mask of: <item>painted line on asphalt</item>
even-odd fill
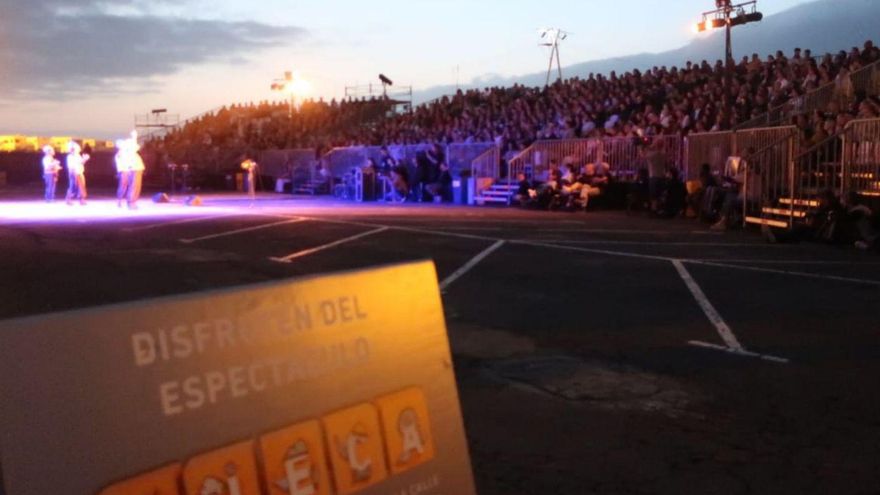
[[[446,289],[454,282],[467,273],[491,254],[504,245],[506,241],[500,240],[477,255],[453,273],[443,280],[440,284],[440,289],[441,293],[445,293]]]
[[[673,261],[673,258],[661,256],[647,255],[635,253],[588,248],[572,246],[567,246],[535,241],[518,240],[516,241],[508,241],[513,244],[532,246],[587,253],[607,255],[609,256],[648,260],[669,262]]]
[[[496,242],[503,239],[496,237],[440,231],[427,229],[342,220],[326,219],[315,217],[305,217],[310,221],[359,226],[371,228],[383,228],[401,231],[477,240]],[[507,240],[507,243],[555,249],[636,259],[671,262],[679,259],[674,257],[639,254],[628,252],[568,246],[543,242],[524,240]],[[804,272],[798,272],[711,262],[696,260],[681,259],[683,262],[715,267],[781,274],[786,275],[830,280],[880,286],[880,281],[842,277]]]
[[[687,263],[705,266],[724,268],[747,271],[776,274],[821,280],[833,281],[875,286],[880,287],[880,280],[876,280],[855,278],[795,271],[731,264],[694,260],[681,260]]]
[[[290,263],[295,259],[303,257],[350,242],[370,236],[389,230],[387,227],[379,227],[379,228],[348,237],[326,244],[312,248],[296,252],[283,257],[271,257],[270,260],[282,263]]]
[[[688,344],[692,346],[715,350],[735,355],[746,357],[756,358],[777,363],[786,364],[790,363],[789,359],[775,356],[757,353],[745,350],[740,350],[734,349],[720,345],[698,341],[689,341]]]
[[[195,217],[196,218],[191,217],[169,221],[154,223],[146,225],[123,229],[124,232],[135,232],[175,225],[179,225],[204,221],[227,218],[235,216],[246,216],[245,214],[237,213],[227,213],[218,215]]]
[[[293,219],[265,224],[218,233],[195,238],[187,238],[179,239],[179,242],[188,244],[224,237],[232,236],[241,234],[270,228],[278,226],[305,222],[306,220],[302,218]]]
[[[819,265],[851,265],[853,266],[880,265],[880,261],[868,261],[854,260],[850,261],[832,260],[781,260],[759,259],[710,259],[701,258],[697,259],[682,259],[683,262],[690,263],[745,263],[770,264]]]
[[[712,324],[728,348],[732,349],[738,352],[744,352],[743,348],[730,328],[709,300],[698,284],[693,278],[684,265],[680,260],[673,260],[672,262],[678,273],[704,313]]]
[[[778,245],[773,245],[754,243],[729,243],[695,242],[674,242],[652,241],[648,242],[644,241],[597,240],[573,240],[551,239],[546,241],[563,244],[594,245],[644,245],[648,244],[660,247],[664,246],[683,247],[721,247],[742,248],[765,247],[775,247]],[[518,239],[511,242],[536,240],[537,241],[545,239]]]

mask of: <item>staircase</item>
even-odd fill
[[[293,194],[312,195],[316,195],[323,193],[318,191],[321,189],[321,186],[326,184],[326,181],[322,181],[311,179],[305,182],[298,185],[294,186],[293,190]]]
[[[512,184],[498,182],[493,184],[489,188],[482,190],[479,194],[474,197],[474,203],[479,206],[488,205],[510,205],[519,187],[518,184],[510,183]]]

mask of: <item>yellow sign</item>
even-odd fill
[[[382,438],[376,408],[371,404],[363,404],[331,414],[323,418],[327,443],[330,447],[330,458],[339,495],[347,495],[358,492],[367,487],[383,481],[387,476]]]
[[[434,444],[431,431],[431,425],[426,400],[422,391],[417,388],[411,388],[405,391],[383,397],[376,401],[380,410],[382,426],[385,433],[386,449],[388,457],[388,464],[393,474],[399,474],[431,460],[434,456]]]
[[[365,271],[218,291],[0,322],[0,466],[6,495],[40,495],[57,492],[57,480],[64,480],[64,495],[114,495],[147,490],[150,495],[183,495],[294,495],[363,494],[472,495],[474,488],[434,264],[425,262]],[[156,466],[181,466],[183,471],[153,471]],[[93,428],[96,423],[114,428]]]
[[[257,495],[261,493],[252,442],[247,441],[206,453],[189,460],[186,464],[183,471],[183,483],[186,495]]]
[[[176,463],[159,469],[125,481],[117,483],[102,490],[99,495],[179,495],[178,483],[181,471],[181,465]]]
[[[331,488],[321,426],[317,420],[311,420],[260,437],[260,450],[263,466],[263,482],[270,494],[301,495],[331,495]]]

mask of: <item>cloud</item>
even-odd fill
[[[63,99],[81,95],[116,94],[155,88],[157,77],[174,73],[188,66],[213,62],[234,63],[257,51],[290,43],[303,38],[306,33],[302,28],[290,26],[274,26],[256,22],[197,19],[168,14],[168,9],[179,8],[181,2],[133,0],[8,0],[12,5],[5,8],[0,25],[0,99]]]

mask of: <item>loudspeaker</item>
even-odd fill
[[[152,197],[152,201],[155,203],[169,203],[170,201],[170,197],[165,193],[158,193]]]
[[[191,196],[186,198],[185,203],[188,206],[201,206],[203,202],[201,197],[197,196]]]

